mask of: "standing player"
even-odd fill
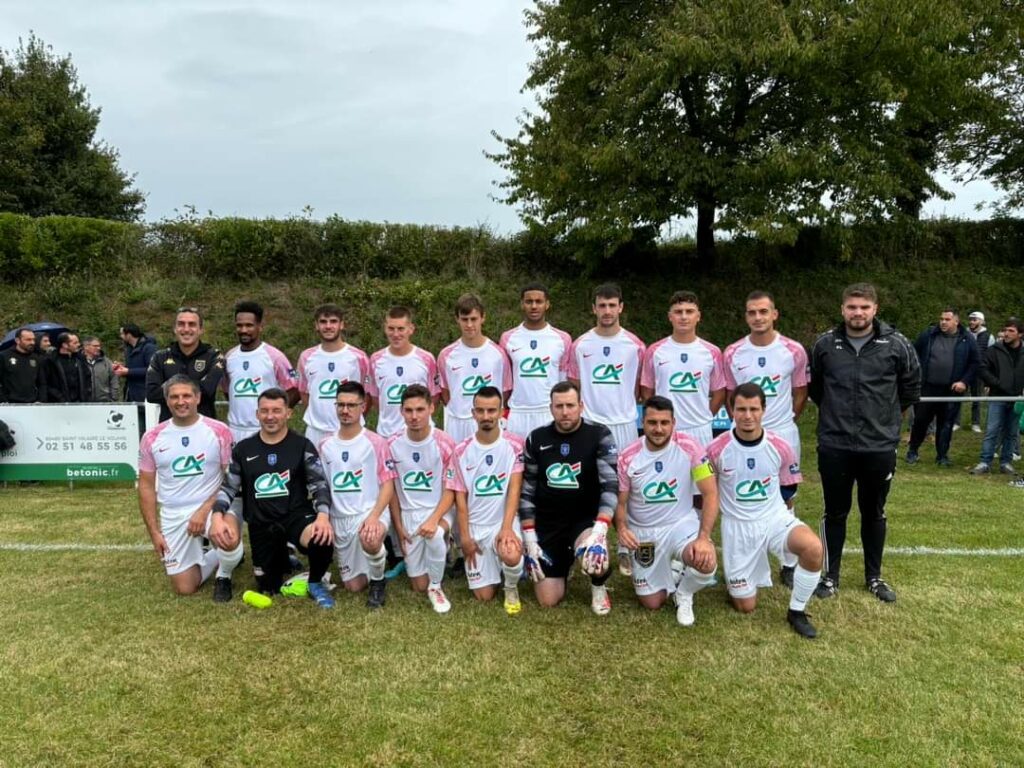
[[[568,334],[550,325],[545,317],[550,305],[548,290],[542,283],[529,283],[521,291],[522,324],[502,334],[499,344],[510,358],[513,380],[512,393],[509,400],[508,431],[524,437],[534,429],[550,422],[550,390],[553,385],[566,378],[572,341]]]
[[[176,593],[184,595],[195,593],[216,569],[217,575],[213,596],[214,602],[228,602],[232,596],[232,573],[242,558],[241,521],[232,514],[211,515],[224,470],[230,461],[232,441],[230,430],[222,423],[198,413],[201,392],[198,384],[185,374],[176,374],[164,382],[165,399],[172,417],[144,433],[140,446],[139,471],[139,501],[141,513],[156,552],[162,561]],[[202,538],[208,536],[218,549],[204,552]]]
[[[610,575],[608,564],[607,531],[614,514],[617,498],[617,448],[607,427],[582,420],[583,407],[578,386],[573,381],[562,381],[551,389],[552,422],[531,432],[525,443],[523,483],[519,506],[526,571],[535,584],[535,593],[539,603],[546,607],[556,606],[565,597],[568,575],[576,558],[580,558],[582,570],[591,578],[591,608],[596,615],[607,615],[612,607],[605,584]]]
[[[366,395],[363,387],[358,381],[346,381],[339,385],[336,394],[336,407],[339,429],[337,433],[322,440],[319,449],[325,474],[330,484],[332,503],[331,518],[334,534],[334,551],[341,580],[348,591],[357,592],[369,587],[367,607],[380,609],[385,603],[385,539],[391,518],[385,513],[393,497],[395,473],[385,439],[363,427],[360,422],[365,405]]]
[[[769,550],[781,559],[789,552],[797,559],[787,619],[793,630],[809,640],[818,634],[804,610],[818,583],[823,556],[821,542],[811,529],[792,514],[792,502],[802,478],[796,453],[782,438],[764,429],[762,423],[766,407],[766,395],[756,383],[747,382],[739,385],[731,395],[734,429],[717,437],[708,448],[708,456],[718,476],[719,501],[722,514],[723,563],[729,593],[735,608],[744,613],[754,612],[758,588],[772,586],[768,555]]]
[[[442,588],[447,553],[446,536],[452,525],[453,491],[443,489],[443,479],[456,446],[447,434],[434,426],[432,420],[434,407],[429,391],[423,385],[409,385],[402,395],[402,412],[406,427],[404,431],[391,437],[388,442],[396,473],[396,493],[391,505],[391,520],[404,552],[407,573],[415,592],[426,592],[433,609],[439,613],[447,613],[451,607]]]
[[[401,410],[401,395],[409,385],[418,384],[427,388],[433,397],[439,394],[436,360],[432,354],[411,343],[411,338],[416,329],[411,310],[402,306],[393,306],[388,310],[384,322],[384,331],[388,341],[388,346],[374,353],[369,359],[369,373],[366,383],[366,389],[378,411],[377,433],[387,438],[404,431],[405,425]]]
[[[713,472],[702,447],[693,438],[676,431],[672,400],[656,396],[645,401],[643,411],[643,437],[626,448],[619,456],[618,469],[619,498],[616,513],[616,524],[619,540],[632,552],[635,561],[632,573],[634,588],[642,605],[651,610],[660,609],[670,593],[674,596],[678,624],[689,627],[694,623],[693,602],[695,593],[713,583],[717,565],[715,549],[710,537],[718,516],[717,488]],[[704,501],[700,518],[693,506],[693,495],[700,493]],[[673,575],[673,560],[684,566],[680,579]]]
[[[468,584],[477,599],[487,602],[495,597],[497,584],[504,582],[504,607],[508,615],[516,615],[522,610],[518,592],[518,582],[523,571],[521,535],[517,517],[522,482],[523,440],[513,432],[502,434],[500,424],[502,405],[501,393],[496,387],[483,387],[473,397],[473,415],[478,428],[476,434],[456,447],[446,479],[446,487],[454,491]]]
[[[184,375],[196,382],[200,388],[201,396],[197,413],[212,418],[216,418],[216,394],[225,372],[224,358],[218,349],[201,341],[204,325],[202,314],[196,307],[180,307],[176,312],[173,331],[176,340],[171,345],[153,354],[145,376],[146,401],[160,405],[160,420],[165,421],[171,417],[162,386],[170,378],[178,374]]]
[[[701,318],[698,296],[690,291],[678,291],[671,296],[668,317],[673,333],[648,347],[644,355],[641,377],[641,397],[646,400],[655,395],[667,398],[673,403],[677,429],[692,438],[704,448],[712,441],[712,420],[725,401],[726,384],[723,357],[719,348],[697,336],[697,328]]]
[[[287,393],[277,388],[270,388],[259,394],[256,412],[260,427],[256,434],[235,444],[230,463],[214,505],[215,525],[219,516],[226,516],[236,498],[241,500],[243,517],[248,525],[254,575],[261,592],[270,595],[278,593],[290,566],[289,543],[309,557],[308,595],[322,608],[334,608],[334,601],[322,580],[330,565],[333,552],[333,531],[330,521],[331,496],[316,449],[308,439],[288,428],[288,421],[292,414]]]
[[[229,394],[229,408],[227,422],[235,438],[236,443],[258,432],[261,428],[257,416],[257,402],[260,394],[268,389],[276,387],[286,391],[289,409],[298,402],[297,375],[284,354],[274,347],[261,340],[264,312],[262,305],[252,301],[241,301],[234,308],[236,335],[240,344],[227,352],[225,357],[226,375],[222,383],[222,389]]]
[[[512,387],[511,368],[505,352],[481,331],[487,315],[479,298],[467,293],[457,300],[455,314],[461,333],[460,339],[444,348],[438,356],[438,370],[442,401],[444,405],[444,429],[456,443],[472,436],[477,428],[472,415],[472,397],[482,386],[498,386],[506,399]]]
[[[340,426],[335,406],[335,396],[341,383],[352,381],[362,383],[366,381],[369,370],[369,360],[362,350],[347,343],[344,338],[345,323],[341,308],[333,304],[324,304],[314,311],[315,329],[320,339],[320,344],[302,351],[298,365],[298,390],[304,408],[305,435],[317,446],[323,439],[336,433]]]

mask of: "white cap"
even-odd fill
[[[985,323],[985,317],[983,313],[979,311],[974,311],[969,314],[969,319],[977,319]]]

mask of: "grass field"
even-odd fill
[[[587,582],[575,578],[566,605],[544,612],[529,597],[519,618],[508,619],[498,605],[475,605],[461,579],[447,584],[454,610],[440,618],[400,580],[391,584],[385,610],[370,614],[359,596],[341,596],[335,612],[321,612],[306,600],[278,599],[269,611],[255,612],[237,599],[226,607],[212,604],[208,586],[195,598],[174,598],[152,552],[139,550],[21,551],[14,544],[142,545],[147,542],[131,489],[36,487],[0,489],[0,567],[5,591],[0,606],[0,765],[9,766],[657,765],[746,766],[1024,766],[1024,591],[1024,557],[898,554],[899,548],[1004,549],[1024,547],[1024,492],[1007,486],[1005,477],[970,478],[965,471],[976,460],[980,437],[961,430],[954,437],[955,471],[935,468],[927,444],[919,466],[900,465],[889,504],[890,531],[885,573],[900,595],[896,605],[881,605],[863,589],[860,555],[847,553],[840,596],[808,607],[821,633],[814,643],[800,639],[784,623],[788,593],[781,586],[762,592],[757,613],[745,618],[729,609],[722,586],[701,593],[696,600],[697,626],[683,630],[669,609],[650,615],[635,605],[626,579],[613,577],[613,613],[602,620],[589,613]],[[798,513],[816,528],[821,505],[808,422],[804,449],[806,485],[799,496]],[[248,562],[236,577],[236,592],[253,583]],[[848,546],[857,546],[858,514],[852,514]]]

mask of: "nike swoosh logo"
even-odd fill
[[[537,449],[541,451],[549,449],[553,447],[553,444],[549,445],[538,446],[540,447]]]
[[[258,457],[259,456],[254,456],[252,457],[246,457],[246,461],[252,461],[257,459]]]
[[[743,366],[737,365],[736,368],[737,371],[741,371],[745,370],[745,369],[750,366],[744,365]]]
[[[454,373],[455,372],[461,369],[462,366],[452,366],[451,369]]]
[[[168,450],[170,450],[166,447],[162,448],[159,448],[157,452],[162,453]]]
[[[590,357],[593,356],[593,353],[583,353],[583,358],[585,359]]]
[[[523,347],[519,347],[517,348],[510,348],[510,352],[518,352]]]
[[[668,364],[668,361],[659,361],[658,364],[659,367],[664,366],[662,365]]]
[[[471,470],[475,469],[475,464],[474,466],[470,466],[466,467],[467,472],[468,471],[473,471]]]

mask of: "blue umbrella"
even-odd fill
[[[23,326],[19,326],[9,331],[0,342],[0,351],[8,348],[14,345],[15,335],[20,328],[26,327],[35,332],[37,338],[42,334],[48,336],[52,345],[57,346],[57,337],[62,333],[68,330],[66,326],[48,321],[40,321],[42,322],[28,323]]]

